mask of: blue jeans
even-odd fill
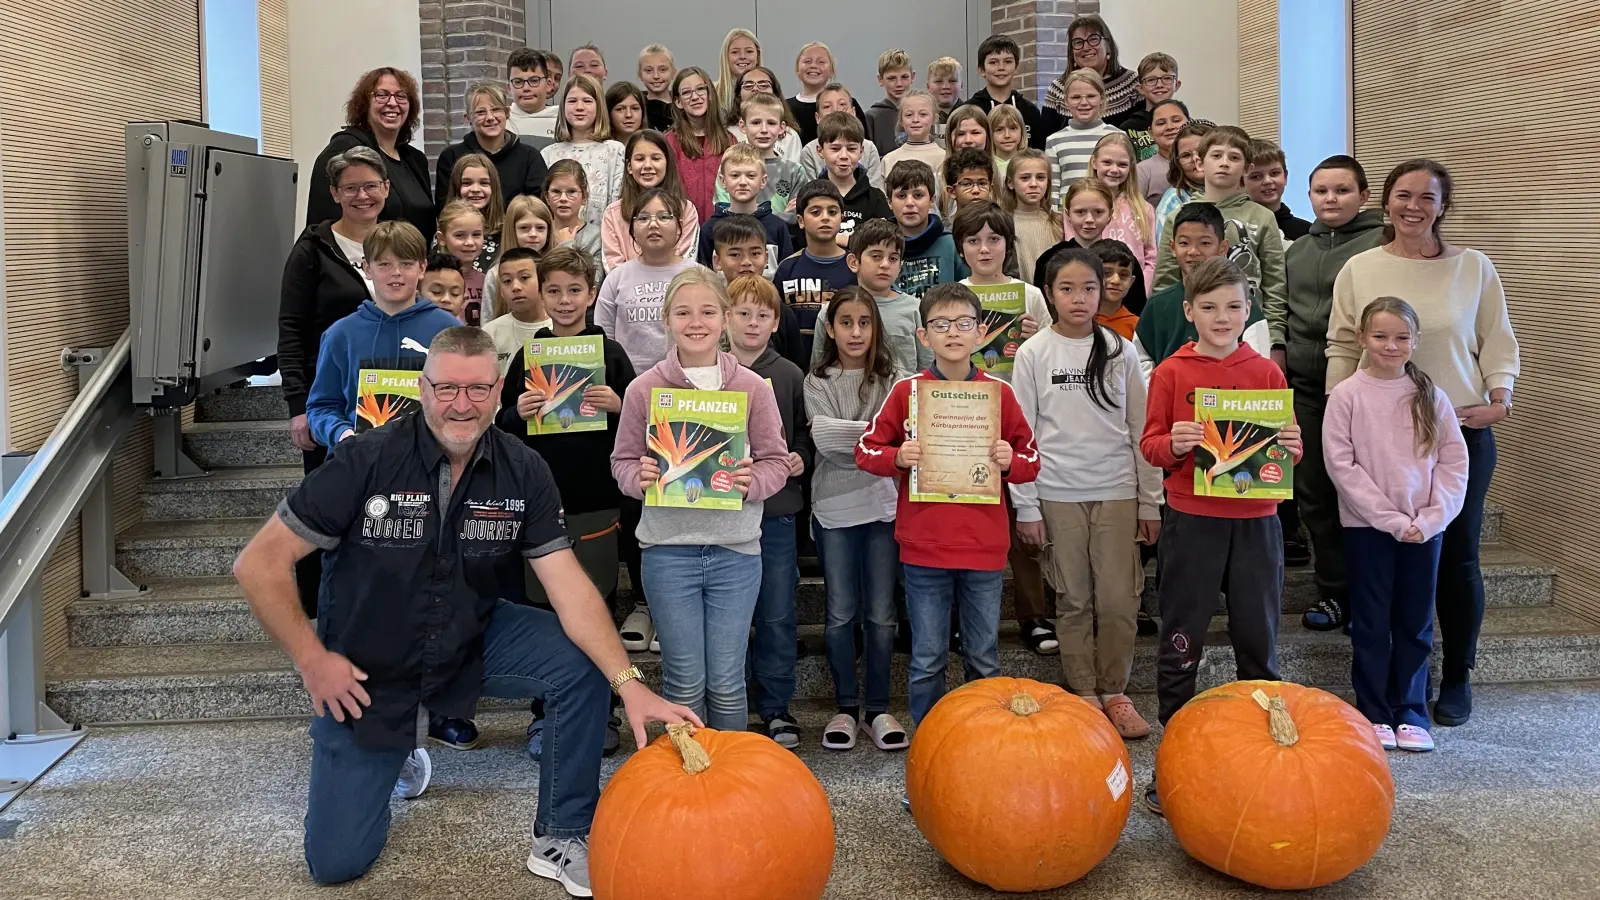
[[[797,624],[796,597],[799,579],[796,539],[796,520],[794,515],[775,515],[763,518],[761,533],[761,579],[754,612],[754,630],[751,653],[751,668],[758,691],[757,704],[760,715],[764,718],[781,713],[786,715],[795,691],[796,642]]]
[[[1441,535],[1421,544],[1404,543],[1375,528],[1343,528],[1345,558],[1359,562],[1347,571],[1352,649],[1352,681],[1358,710],[1376,725],[1430,727],[1426,701],[1434,622],[1433,607],[1442,541]]]
[[[642,575],[661,649],[663,694],[669,701],[692,708],[708,726],[720,730],[745,731],[749,722],[744,674],[746,649],[762,571],[760,558],[715,545],[658,545],[645,548],[642,555]]]
[[[912,634],[909,686],[910,709],[914,723],[922,720],[946,691],[952,607],[959,609],[965,679],[969,681],[1001,675],[998,659],[998,632],[1003,572],[934,568],[904,564],[905,593]]]
[[[896,628],[895,587],[899,549],[894,537],[894,521],[830,529],[814,523],[813,531],[824,576],[826,603],[825,639],[829,664],[835,685],[836,703],[841,708],[861,707],[854,643],[854,626],[858,618],[865,618],[865,711],[868,717],[889,711],[890,672]]]
[[[554,613],[500,599],[483,636],[484,696],[513,699],[543,698],[548,719],[535,825],[540,832],[559,837],[587,835],[599,795],[599,780],[610,693],[607,679],[566,635]],[[312,721],[313,755],[303,851],[313,879],[320,883],[340,883],[365,875],[381,853],[390,827],[390,796],[410,749],[372,750],[357,745],[350,725],[324,714]]]

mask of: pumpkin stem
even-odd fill
[[[668,724],[667,731],[670,741],[682,758],[684,771],[692,775],[699,774],[710,767],[711,761],[707,752],[693,737],[693,727],[688,724]]]
[[[1041,711],[1042,707],[1031,695],[1020,691],[1011,698],[1009,706],[1010,711],[1019,716],[1027,716],[1035,714]]]
[[[1293,746],[1298,740],[1298,731],[1293,719],[1287,711],[1286,704],[1281,695],[1275,695],[1270,698],[1269,715],[1269,730],[1275,742],[1281,746]]]

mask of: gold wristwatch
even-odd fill
[[[635,665],[631,665],[611,677],[610,682],[610,686],[614,693],[620,694],[621,687],[628,682],[634,680],[642,680],[643,675],[641,670]]]

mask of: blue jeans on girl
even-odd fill
[[[824,576],[826,603],[825,639],[830,670],[835,684],[836,703],[841,709],[862,707],[862,691],[858,682],[853,629],[857,620],[864,620],[865,644],[865,721],[889,710],[890,674],[896,626],[895,585],[898,562],[898,546],[894,538],[894,522],[877,522],[836,529],[824,528],[814,520],[813,531]]]
[[[1347,570],[1353,655],[1352,679],[1357,709],[1373,723],[1390,726],[1411,725],[1426,729],[1430,727],[1426,701],[1433,636],[1433,605],[1442,541],[1442,535],[1420,544],[1402,542],[1375,528],[1343,528],[1345,558],[1361,562]]]
[[[667,700],[692,708],[708,726],[720,730],[745,731],[748,721],[745,669],[747,645],[762,574],[761,558],[718,546],[655,545],[642,550],[642,575],[661,649],[663,694]]]

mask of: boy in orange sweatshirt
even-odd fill
[[[912,637],[909,689],[912,720],[919,723],[945,693],[952,606],[958,608],[966,680],[999,676],[998,631],[1003,573],[1011,543],[1005,491],[999,504],[911,502],[908,473],[920,460],[921,448],[907,431],[911,395],[919,380],[989,382],[1001,385],[1000,439],[993,446],[989,459],[1005,483],[1031,483],[1038,475],[1039,459],[1030,428],[1009,384],[978,371],[970,358],[984,336],[982,302],[968,286],[944,283],[928,290],[921,302],[918,340],[935,352],[935,365],[897,383],[855,449],[857,464],[864,472],[897,479],[899,487],[895,536],[899,544]]]
[[[1152,371],[1141,451],[1147,462],[1164,470],[1167,508],[1161,531],[1159,599],[1161,623],[1157,664],[1158,718],[1163,725],[1193,696],[1208,629],[1222,586],[1227,585],[1228,628],[1239,679],[1278,680],[1275,646],[1284,575],[1282,536],[1274,500],[1195,497],[1193,451],[1203,437],[1203,425],[1194,421],[1194,390],[1201,388],[1256,390],[1287,388],[1279,366],[1239,341],[1250,311],[1247,275],[1226,257],[1200,263],[1188,278],[1184,314],[1196,327],[1198,339],[1183,346]],[[1297,462],[1301,455],[1300,428],[1293,424],[1281,429],[1279,441]],[[1144,793],[1147,807],[1160,814],[1160,800],[1153,780]]]

